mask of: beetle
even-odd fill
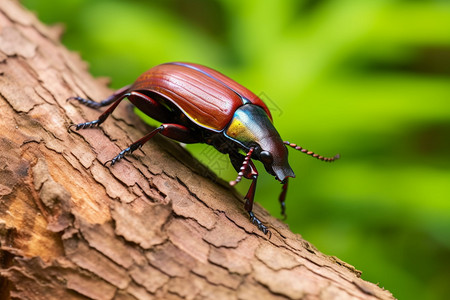
[[[281,207],[281,214],[285,217],[285,201],[289,177],[295,178],[295,175],[288,162],[288,146],[326,162],[331,162],[339,158],[339,154],[329,158],[314,153],[287,141],[283,141],[274,126],[271,114],[265,103],[250,90],[217,71],[199,64],[178,62],[172,62],[155,66],[141,75],[133,84],[123,87],[106,99],[100,102],[78,97],[71,97],[66,100],[75,100],[89,107],[98,108],[111,105],[97,120],[83,123],[69,125],[77,130],[99,126],[108,118],[122,100],[126,98],[145,114],[161,123],[161,125],[122,151],[108,162],[112,165],[142,146],[158,133],[182,143],[205,143],[214,147],[222,153],[229,155],[230,162],[238,173],[237,178],[229,183],[233,186],[244,178],[253,180],[245,197],[245,209],[248,213],[251,221],[265,234],[270,233],[269,229],[253,214],[253,208],[257,179],[259,174],[252,160],[258,160],[262,162],[266,171],[283,184],[279,200]]]

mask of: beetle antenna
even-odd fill
[[[327,162],[331,162],[336,160],[340,158],[340,154],[337,154],[333,157],[325,157],[315,153],[295,144],[296,143],[291,143],[287,141],[284,141],[284,145],[285,144],[296,150],[298,150],[308,155],[312,155],[311,156],[323,161]]]
[[[254,150],[254,147],[251,147],[245,157],[239,172],[237,177],[234,181],[230,181],[229,183],[232,187],[233,186],[240,182],[242,178],[244,175],[249,163],[250,159],[251,156]]]

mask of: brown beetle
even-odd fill
[[[260,160],[268,173],[274,176],[283,186],[279,199],[282,208],[281,213],[285,217],[285,200],[289,177],[296,177],[289,164],[286,145],[324,161],[333,161],[339,158],[339,155],[329,158],[318,155],[295,144],[283,141],[273,125],[271,113],[262,100],[246,88],[217,71],[198,64],[175,62],[156,66],[141,75],[134,84],[124,87],[105,100],[98,102],[78,97],[70,98],[90,107],[96,108],[111,105],[97,120],[72,125],[76,130],[98,126],[105,121],[123,99],[127,98],[144,113],[162,124],[154,130],[122,151],[110,161],[112,166],[127,154],[136,150],[158,133],[182,143],[205,143],[213,146],[219,151],[229,155],[231,163],[238,173],[238,177],[229,184],[234,185],[244,177],[253,181],[245,197],[245,209],[249,213],[251,222],[266,234],[271,232],[252,212],[258,172],[251,159]],[[241,154],[240,150],[247,154]]]

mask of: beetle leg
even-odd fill
[[[252,179],[252,182],[248,191],[244,199],[245,201],[244,207],[249,214],[251,222],[257,226],[264,234],[268,234],[271,236],[270,230],[255,216],[253,212],[253,206],[256,189],[256,185],[258,176],[259,175],[257,170],[250,158],[254,148],[250,148],[250,149],[246,156],[237,153],[230,154],[230,159],[232,163],[235,168],[239,173],[237,179],[229,183],[233,186],[233,185],[237,184],[243,176],[248,179]]]
[[[257,171],[255,175],[253,175],[252,182],[248,191],[244,199],[245,201],[244,207],[250,215],[252,219],[252,212],[254,199],[256,188],[256,186],[258,174]],[[254,224],[253,220],[252,221]]]
[[[253,172],[252,179],[253,179],[250,187],[245,197],[245,202],[244,206],[247,211],[248,212],[250,217],[250,221],[257,226],[259,230],[260,230],[265,234],[269,234],[269,238],[271,237],[271,233],[269,229],[255,216],[252,210],[253,208],[254,199],[256,188],[256,186],[258,175],[256,168],[250,160],[250,167],[252,174]]]
[[[69,130],[71,127],[75,127],[76,130],[95,127],[98,126],[104,122],[109,116],[115,110],[122,100],[132,94],[133,92],[129,93],[127,93],[121,94],[118,98],[113,101],[115,101],[113,105],[100,115],[98,119],[93,121],[77,124],[73,124],[69,126]]]
[[[188,144],[193,143],[197,143],[201,141],[201,138],[192,130],[182,125],[178,124],[167,124],[167,123],[160,126],[164,128],[159,132],[163,135],[167,137],[182,143],[186,143]]]
[[[130,96],[128,96],[129,101],[148,116],[160,122],[165,123],[170,123],[174,121],[174,117],[172,111],[171,111],[159,102],[148,96],[142,93],[138,92],[132,92]]]
[[[125,155],[130,154],[134,151],[141,147],[158,133],[175,140],[185,143],[195,143],[200,141],[193,135],[191,130],[184,126],[177,124],[162,124],[154,130],[129,146],[129,147],[121,151],[117,156],[110,160],[104,163],[106,165],[109,161],[113,165],[118,161],[122,159]]]
[[[125,155],[131,153],[144,145],[144,144],[158,133],[162,131],[163,129],[162,125],[157,128],[146,135],[144,137],[133,143],[127,148],[123,150],[116,156],[112,159],[108,161],[107,161],[103,164],[105,165],[109,162],[113,165],[118,161],[122,159]]]
[[[107,101],[115,102],[115,103],[110,107],[103,113],[100,115],[99,119],[93,121],[77,124],[73,124],[69,126],[69,128],[73,127],[77,130],[81,129],[90,128],[98,126],[106,120],[117,107],[124,98],[128,98],[135,106],[139,107],[137,104],[144,102],[151,107],[148,111],[153,111],[153,116],[159,116],[154,118],[161,121],[167,121],[169,118],[169,111],[157,102],[143,94],[135,91],[127,93],[124,93],[123,89],[128,87],[124,87],[115,94],[109,98],[99,103],[97,102],[91,102],[98,104],[97,108],[98,107],[103,106],[102,102]],[[84,103],[85,99],[80,98],[80,102],[88,106],[93,107],[85,102]],[[72,98],[75,99],[79,98]]]
[[[98,102],[80,97],[70,97],[65,101],[76,100],[82,104],[92,108],[98,108],[109,105],[115,101],[128,91],[128,90],[131,86],[132,85],[128,85],[118,90],[110,96],[104,100]]]
[[[287,216],[285,212],[286,207],[285,206],[285,201],[288,185],[288,177],[284,180],[281,193],[279,197],[279,201],[281,206],[281,215],[283,216],[283,220],[284,220],[288,217]]]

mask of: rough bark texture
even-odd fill
[[[67,132],[68,124],[97,119],[98,111],[65,101],[69,96],[78,95],[101,100],[111,93],[104,80],[92,78],[79,56],[66,50],[58,41],[62,29],[45,27],[15,1],[1,0],[0,5],[0,175],[0,299],[302,299],[393,299],[389,292],[359,278],[361,272],[336,258],[324,255],[256,204],[255,212],[270,228],[273,234],[270,240],[252,225],[243,209],[242,197],[221,180],[214,179],[214,175],[177,144],[162,137],[157,137],[131,156],[110,168],[101,165],[151,129],[136,117],[129,105],[123,103],[101,128],[72,133]]]

